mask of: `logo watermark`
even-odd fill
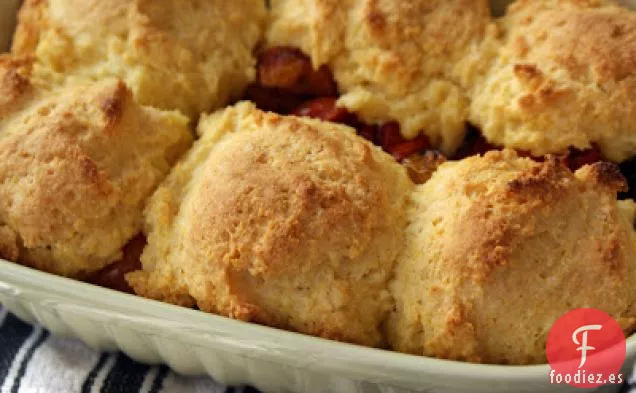
[[[587,345],[588,341],[588,330],[601,330],[603,325],[596,325],[588,325],[582,326],[575,330],[572,336],[572,340],[576,345],[580,344],[582,345],[575,350],[581,351],[581,362],[579,365],[580,369],[585,363],[587,359],[587,350],[595,350],[596,348]],[[577,335],[582,332],[582,344],[578,341]]]
[[[603,311],[590,308],[581,308],[569,312],[560,317],[552,327],[549,333],[546,345],[546,353],[551,369],[549,377],[550,383],[559,384],[563,383],[582,388],[598,387],[607,384],[620,384],[624,383],[624,377],[620,372],[626,356],[626,345],[622,329],[616,321]]]

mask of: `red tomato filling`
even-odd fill
[[[296,48],[282,46],[267,49],[260,54],[257,64],[257,81],[248,88],[246,98],[253,101],[260,109],[286,114],[309,117],[348,125],[356,129],[359,135],[381,147],[400,162],[415,154],[421,154],[432,149],[432,145],[426,136],[422,134],[414,139],[408,141],[401,136],[399,123],[392,121],[379,125],[366,124],[354,114],[336,105],[338,95],[337,84],[329,68],[324,65],[317,70],[313,68],[309,57]],[[501,148],[488,142],[475,127],[467,124],[468,132],[464,142],[455,155],[448,158],[456,160]],[[594,163],[603,159],[597,146],[584,150],[571,149],[560,156],[563,163],[571,169],[575,170],[586,164]],[[528,152],[518,151],[519,155],[541,161],[543,157],[534,157]],[[422,160],[411,160],[411,162],[419,162]]]
[[[90,283],[128,293],[134,292],[125,279],[125,274],[141,269],[140,257],[146,244],[146,237],[140,234],[129,241],[123,249],[123,256],[121,260],[117,261],[94,273],[86,280]]]

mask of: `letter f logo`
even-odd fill
[[[586,355],[588,350],[595,350],[596,348],[587,345],[588,341],[588,330],[601,330],[602,325],[586,325],[580,327],[573,332],[572,339],[576,345],[581,345],[577,349],[577,351],[581,351],[581,362],[578,368],[580,368],[585,364],[586,360]],[[578,339],[577,335],[582,332],[582,339],[580,343]]]

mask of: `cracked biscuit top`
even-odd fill
[[[510,148],[528,151],[537,156],[565,152],[570,147],[585,149],[598,145],[606,158],[618,163],[636,155],[636,12],[620,7],[614,1],[588,0],[519,0],[511,5],[499,25],[499,52],[487,76],[476,88],[470,112],[470,121],[480,127],[486,138],[492,143]]]
[[[409,225],[406,232],[406,248],[398,259],[395,276],[391,289],[396,301],[396,308],[389,321],[389,340],[395,349],[406,352],[452,359],[489,363],[522,364],[545,362],[545,341],[552,325],[564,312],[581,307],[600,308],[619,321],[627,334],[636,327],[636,291],[631,283],[636,279],[636,233],[634,229],[634,201],[617,202],[616,194],[626,183],[613,164],[601,163],[585,166],[574,173],[553,158],[541,163],[520,157],[508,150],[443,164],[428,182],[418,188],[414,195]]]
[[[196,305],[205,311],[328,338],[373,346],[382,345],[381,324],[391,306],[387,286],[396,256],[402,245],[406,199],[413,186],[405,170],[390,156],[355,134],[351,128],[322,121],[263,112],[245,102],[203,118],[199,126],[200,139],[152,197],[146,216],[148,244],[142,256],[143,270],[127,276],[137,294],[184,305]]]
[[[32,55],[36,57],[35,75],[51,84],[59,84],[78,78],[98,80],[109,76],[121,78],[129,87],[138,102],[163,109],[177,109],[191,117],[224,105],[230,100],[238,98],[249,81],[253,79],[255,61],[252,52],[261,36],[265,19],[265,9],[263,0],[111,0],[107,1],[87,0],[26,0],[22,7],[13,44],[13,52],[18,55]]]
[[[179,156],[192,143],[187,118],[176,112],[163,112],[153,108],[143,107],[133,101],[130,91],[119,81],[113,79],[85,85],[73,85],[61,90],[46,91],[33,84],[28,77],[30,66],[28,60],[0,57],[0,257],[16,261],[46,271],[67,276],[82,277],[120,258],[123,245],[141,229],[141,213],[146,200]]]
[[[294,46],[310,56],[315,69],[327,64],[331,69],[341,93],[338,104],[355,113],[367,123],[383,123],[394,120],[399,122],[404,136],[410,139],[422,132],[446,153],[450,153],[459,146],[464,135],[464,123],[467,117],[468,102],[464,89],[480,73],[478,47],[490,21],[490,13],[487,0],[397,0],[273,0],[271,20],[266,37],[268,46]]]

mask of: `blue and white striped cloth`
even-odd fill
[[[53,337],[45,330],[38,326],[32,326],[24,323],[0,307],[0,393],[7,393],[188,393],[259,393],[255,389],[248,387],[227,387],[207,378],[189,378],[177,375],[164,366],[149,366],[137,363],[122,354],[97,353],[78,341]],[[623,388],[621,393],[636,393],[636,380],[633,376]]]
[[[181,376],[172,372],[165,366],[149,366],[137,363],[122,354],[101,354],[89,348],[79,341],[56,338],[40,327],[26,324],[0,307],[0,392],[5,393],[125,393],[129,392],[152,393],[258,393],[255,389],[248,387],[234,388],[221,385],[208,378],[190,378]]]

